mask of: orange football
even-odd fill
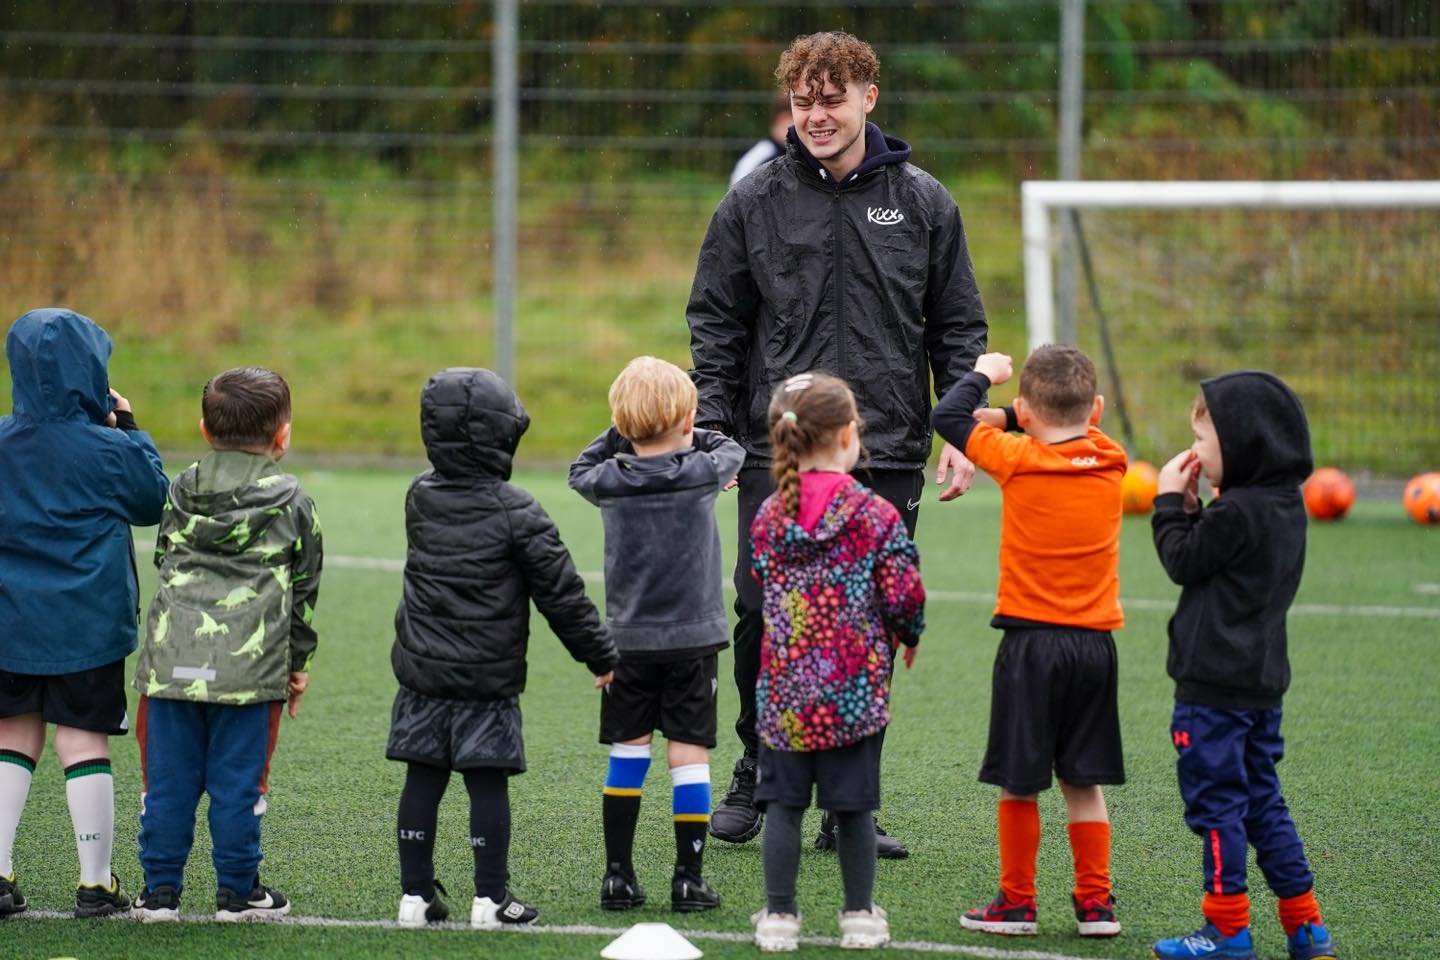
[[[1141,514],[1150,512],[1157,492],[1158,484],[1158,470],[1151,464],[1144,461],[1136,461],[1129,466],[1122,480],[1122,501],[1124,513]]]
[[[1354,501],[1355,495],[1354,485],[1343,471],[1333,467],[1321,467],[1314,472],[1304,485],[1303,492],[1306,507],[1311,516],[1318,520],[1338,520],[1347,513]]]
[[[1433,525],[1440,524],[1440,472],[1427,472],[1411,479],[1406,486],[1403,496],[1403,504],[1407,513],[1414,522],[1424,525]]]

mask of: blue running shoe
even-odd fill
[[[1296,932],[1288,937],[1287,943],[1290,960],[1334,960],[1337,956],[1331,936],[1323,923],[1305,923]]]
[[[1163,939],[1154,944],[1153,951],[1155,957],[1161,960],[1190,960],[1194,958],[1212,958],[1216,960],[1256,960],[1248,927],[1227,938],[1223,936],[1215,926],[1207,923],[1194,933],[1182,937]]]

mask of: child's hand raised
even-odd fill
[[[594,688],[601,689],[609,685],[613,680],[614,675],[613,670],[595,677]]]
[[[1006,423],[1006,415],[1004,410],[1000,408],[979,408],[973,412],[974,419],[997,429],[1004,430]]]
[[[1199,460],[1193,450],[1186,449],[1169,460],[1160,470],[1157,485],[1157,495],[1171,493],[1186,494],[1187,510],[1191,509],[1190,502],[1195,497],[1198,486],[1198,477],[1201,467]]]
[[[1011,356],[997,352],[984,354],[977,359],[974,367],[975,371],[984,375],[991,381],[992,385],[1002,384],[1010,379],[1013,373],[1013,362]]]
[[[109,395],[114,401],[113,409],[111,413],[107,415],[105,422],[105,426],[116,427],[118,420],[114,411],[118,411],[131,412],[131,406],[128,400],[112,387],[108,391]]]

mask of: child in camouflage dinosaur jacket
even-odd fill
[[[146,884],[132,911],[145,921],[176,919],[199,796],[210,793],[209,819],[218,886],[217,921],[275,917],[289,912],[287,898],[259,883],[260,818],[265,809],[269,763],[278,732],[282,704],[288,699],[290,716],[295,718],[317,639],[311,623],[322,564],[321,536],[312,501],[276,463],[289,449],[291,410],[288,385],[275,373],[259,368],[240,368],[217,375],[204,388],[201,429],[213,452],[174,479],[159,531],[155,557],[160,584],[150,608],[135,683],[142,696],[136,720],[144,785],[139,846]]]

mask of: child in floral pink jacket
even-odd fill
[[[918,556],[897,509],[849,475],[860,457],[859,424],[854,398],[843,381],[821,374],[801,374],[780,385],[769,406],[776,492],[762,504],[751,527],[753,569],[763,588],[764,630],[756,695],[760,741],[756,802],[767,811],[763,842],[768,907],[757,916],[756,943],[764,950],[792,950],[801,926],[795,896],[801,824],[814,785],[818,805],[835,817],[845,901],[839,922],[843,947],[878,947],[889,941],[887,914],[871,901],[876,856],[873,812],[879,805],[880,738],[889,720],[888,700],[895,651],[903,645],[906,665],[911,665],[923,626],[924,591],[918,568]]]

